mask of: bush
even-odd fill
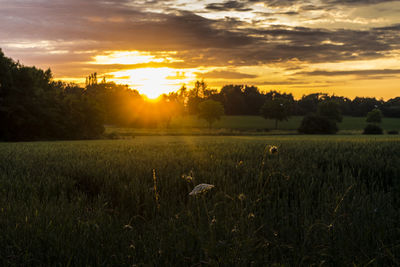
[[[386,132],[389,134],[393,134],[394,135],[399,134],[399,131],[397,130],[390,130]]]
[[[368,112],[366,121],[370,123],[380,123],[382,120],[382,113],[379,109],[375,109],[370,112]]]
[[[335,122],[323,116],[315,114],[309,114],[311,115],[306,115],[303,119],[301,124],[298,130],[300,133],[309,134],[335,134],[338,130],[338,128]]]
[[[376,125],[372,124],[368,124],[364,129],[363,134],[383,134],[383,132],[382,128]]]

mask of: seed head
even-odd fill
[[[188,194],[193,196],[195,195],[198,195],[206,192],[210,190],[216,186],[210,184],[206,184],[202,183],[204,184],[200,184],[194,187],[193,190]]]
[[[240,194],[239,194],[238,198],[240,201],[244,201],[246,198],[246,196],[242,193]]]
[[[181,177],[189,183],[193,181],[193,177],[190,175],[183,174]]]
[[[278,152],[278,147],[274,146],[271,146],[269,150],[269,153],[272,154],[277,154]]]

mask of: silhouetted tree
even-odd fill
[[[383,101],[379,101],[375,98],[356,97],[352,102],[351,105],[352,112],[351,116],[357,116],[361,117],[366,116],[368,112],[369,112],[375,108],[379,108],[382,105]]]
[[[83,94],[83,90],[79,90],[77,86],[70,86],[60,82],[53,82],[50,69],[45,71],[32,67],[27,67],[13,61],[5,57],[0,49],[0,126],[0,139],[17,141],[24,140],[93,138],[97,137],[104,131],[102,119],[97,116],[98,112],[94,102],[88,100]],[[74,106],[69,99],[74,95]]]
[[[385,117],[395,117],[400,118],[400,97],[395,97],[397,98],[390,99],[382,105],[382,112]]]
[[[318,114],[320,115],[336,122],[341,122],[342,120],[342,116],[339,104],[336,101],[332,100],[325,100],[327,101],[320,102],[318,105]]]
[[[275,97],[272,99],[267,99],[264,104],[261,108],[260,113],[265,119],[271,119],[275,120],[275,129],[278,129],[278,121],[288,120],[291,114],[292,103],[293,102],[288,99],[280,96],[279,97]]]
[[[224,111],[223,107],[221,103],[213,100],[207,100],[199,104],[199,112],[198,117],[202,119],[205,119],[208,123],[210,128],[215,121],[219,120],[224,113]]]

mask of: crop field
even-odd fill
[[[392,266],[400,264],[400,136],[357,136],[234,136],[230,137],[208,136],[148,136],[125,140],[13,143],[0,143],[0,266],[128,266],[137,265],[202,266],[206,265],[275,266]],[[203,183],[213,185],[208,191],[189,196],[195,186]],[[271,146],[277,146],[277,153],[270,153]]]

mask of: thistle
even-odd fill
[[[271,146],[269,150],[269,153],[272,154],[277,154],[278,152],[278,147],[274,146]]]
[[[191,170],[188,175],[186,174],[182,174],[181,178],[185,180],[185,181],[189,183],[193,183],[194,181],[194,177],[193,170]]]

